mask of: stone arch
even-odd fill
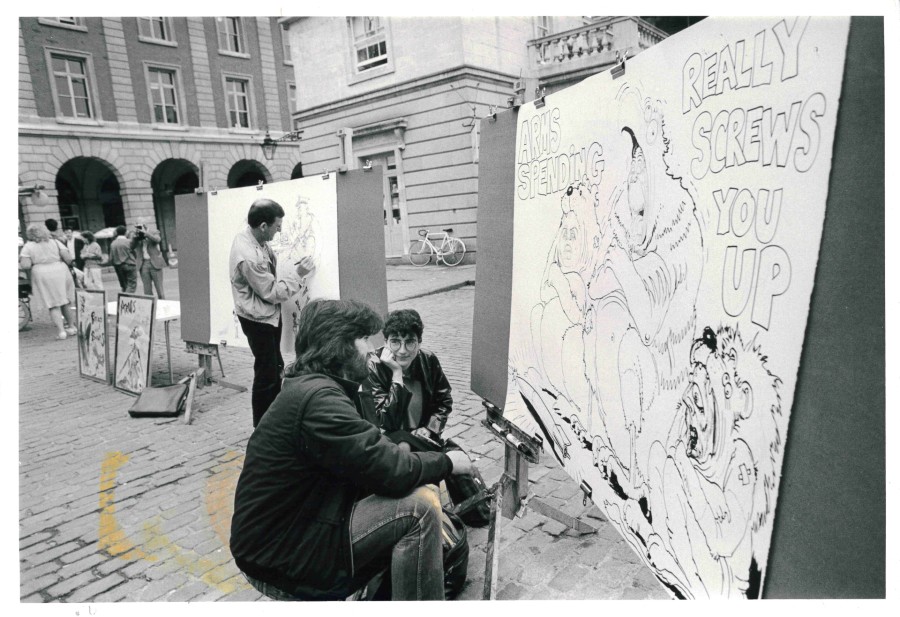
[[[120,171],[106,160],[98,157],[79,154],[67,160],[57,169],[53,183],[58,205],[60,221],[64,227],[94,230],[125,224],[125,214],[122,194],[124,185]]]
[[[167,253],[177,249],[177,238],[175,222],[175,195],[191,193],[200,185],[199,174],[199,167],[186,158],[166,158],[157,164],[150,175],[150,182],[154,212],[157,227],[161,233],[163,251]]]
[[[303,174],[303,167],[302,162],[298,162],[294,167],[291,172],[290,177],[291,180],[300,178],[304,177]]]
[[[232,188],[250,186],[255,186],[261,181],[265,183],[272,183],[272,178],[271,173],[263,164],[256,160],[252,159],[243,159],[238,161],[229,169],[227,179],[227,187]]]

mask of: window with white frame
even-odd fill
[[[216,17],[218,36],[219,50],[242,54],[246,52],[243,37],[242,17]]]
[[[552,31],[552,17],[548,16],[538,16],[536,19],[536,38],[541,38],[550,35]]]
[[[81,17],[47,17],[46,20],[50,21],[54,21],[59,23],[63,25],[78,26],[84,25]]]
[[[229,126],[233,128],[250,128],[250,85],[249,80],[236,77],[225,77],[225,93],[229,122]]]
[[[88,63],[86,57],[51,52],[50,56],[54,87],[55,101],[58,115],[73,118],[93,119],[97,116],[91,96],[91,86],[89,82]]]
[[[178,125],[182,122],[179,107],[178,78],[177,72],[173,69],[154,67],[148,67],[147,71],[148,75],[150,97],[152,108],[153,123],[171,125]]]
[[[288,90],[289,106],[290,113],[294,113],[296,111],[297,95],[297,89],[295,84],[289,82],[288,86]]]
[[[349,21],[354,52],[356,73],[360,73],[387,64],[388,60],[387,39],[384,24],[381,17],[363,16],[361,17],[350,17]]]
[[[144,38],[159,41],[174,41],[171,25],[170,18],[166,17],[137,17],[140,36]]]
[[[85,20],[81,17],[39,17],[38,19],[39,23],[46,25],[57,27],[85,32],[87,31]]]
[[[284,63],[292,63],[292,54],[289,35],[288,29],[285,24],[281,24],[280,28],[283,51],[284,59]]]

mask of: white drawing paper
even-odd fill
[[[208,197],[209,218],[210,308],[210,343],[244,347],[248,344],[235,314],[228,267],[230,251],[234,237],[247,226],[247,214],[251,205],[256,199],[267,198],[278,202],[285,211],[281,230],[269,244],[276,256],[278,272],[282,273],[285,268],[295,268],[294,264],[304,256],[311,255],[316,266],[299,293],[282,305],[282,353],[292,353],[297,315],[311,298],[338,299],[340,294],[338,262],[336,177],[332,173],[328,179],[317,176],[264,185],[260,188],[248,187],[217,191]]]
[[[538,438],[591,497],[675,597],[759,597],[766,566],[784,447],[822,231],[849,18],[708,18],[627,61],[623,77],[600,74],[547,98],[544,107],[526,104],[518,112],[509,385],[504,415]]]

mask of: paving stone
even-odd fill
[[[498,592],[497,597],[498,600],[515,600],[520,599],[529,591],[524,587],[516,583],[508,583]]]
[[[579,564],[573,564],[565,567],[556,574],[548,584],[549,587],[564,592],[568,591],[575,587],[587,572],[587,568]]]
[[[566,531],[568,528],[567,526],[557,521],[553,520],[547,520],[541,527],[542,531],[549,534],[553,536],[558,536]]]
[[[118,573],[113,573],[78,589],[66,599],[70,602],[84,602],[92,599],[99,594],[105,592],[125,581]]]

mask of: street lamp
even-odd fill
[[[296,130],[286,133],[282,137],[275,139],[271,138],[268,129],[261,145],[265,159],[271,161],[273,159],[278,143],[290,141],[290,142],[299,141],[303,132],[302,130]]]

